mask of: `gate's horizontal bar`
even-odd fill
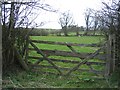
[[[77,64],[81,61],[68,60],[62,60],[58,59],[48,58],[52,61],[59,62],[70,63]],[[89,64],[92,65],[90,64],[97,65],[105,65],[105,63],[101,62],[88,62],[85,64]],[[29,56],[28,58],[33,59],[37,59],[44,60],[44,58],[40,57]]]
[[[73,43],[63,42],[59,42],[47,41],[35,40],[30,40],[31,42],[38,43],[49,44],[60,45],[64,45],[75,46],[79,46],[92,47],[99,47],[103,45],[98,44],[94,43],[96,44],[83,44]]]
[[[41,49],[43,53],[47,55],[48,56],[58,56],[71,57],[77,57],[83,59],[87,57],[88,55],[92,55],[92,53],[76,53],[68,51],[64,51],[52,50],[47,50]],[[93,58],[96,59],[105,60],[106,59],[105,56],[107,55],[103,54],[98,54],[100,55],[97,55]],[[29,50],[31,50],[35,51],[33,48],[29,48]],[[37,51],[37,53],[38,53],[38,52]]]
[[[42,74],[49,74],[54,75],[58,75],[58,73],[55,73],[47,71],[43,71],[36,69],[32,69],[33,72],[36,72]],[[103,72],[101,77],[96,76],[93,76],[89,77],[90,79],[103,80],[104,80],[104,77],[102,77],[104,75]],[[72,74],[70,75],[79,77],[81,75],[77,74]]]
[[[77,71],[82,72],[90,72],[98,74],[103,74],[103,71],[100,71],[96,70],[92,71],[88,69],[77,69]],[[47,68],[54,69],[54,67],[53,66],[43,65],[34,65],[32,66],[36,69],[39,68],[37,69],[42,68]],[[67,68],[63,67],[65,68],[62,67],[57,67],[61,70],[67,70],[68,71],[72,69],[70,68],[65,67]]]

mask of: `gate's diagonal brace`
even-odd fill
[[[34,45],[30,40],[30,43],[34,48],[36,51],[40,53],[43,57],[44,58],[51,64],[52,64],[55,69],[60,73],[61,76],[62,74],[62,73],[58,67],[48,58],[44,55],[44,54],[40,49],[35,46],[37,45]]]
[[[95,71],[92,66],[87,64],[87,65],[94,74],[98,75]]]
[[[43,59],[39,58],[38,61],[35,62],[35,66],[36,65],[43,61],[44,57]]]
[[[77,54],[77,52],[72,46],[68,45],[67,46],[68,48],[76,54]],[[77,58],[82,59],[80,57]]]
[[[68,45],[66,46],[73,51],[74,53],[78,53],[76,51],[72,46]]]
[[[68,45],[67,46],[68,48],[72,50],[76,55],[77,52],[76,51],[72,46]],[[90,70],[94,72],[94,71],[91,65],[88,65],[90,69]],[[81,59],[80,56],[79,59]],[[96,73],[95,72],[95,74],[96,74]]]
[[[76,66],[69,71],[66,75],[68,75],[72,73],[74,71],[78,69],[81,65],[86,63],[88,60],[88,59],[92,59],[94,57],[99,54],[99,53],[103,48],[103,47],[99,49],[91,55],[87,57],[84,59],[83,60],[82,62],[81,62]]]

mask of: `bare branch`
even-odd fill
[[[67,34],[67,30],[68,26],[70,26],[74,24],[74,23],[73,19],[72,14],[71,15],[69,11],[62,13],[60,17],[58,22],[61,26],[65,36],[69,36]]]

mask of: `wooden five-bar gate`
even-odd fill
[[[100,44],[80,44],[76,43],[60,42],[47,41],[37,40],[29,40],[29,44],[31,45],[30,48],[27,49],[29,50],[28,53],[30,53],[32,51],[36,51],[37,53],[38,54],[33,56],[33,54],[28,54],[28,58],[29,62],[32,62],[32,59],[36,59],[36,61],[32,64],[33,68],[38,68],[39,66],[39,69],[47,68],[49,68],[44,71],[48,72],[46,71],[53,72],[54,74],[54,70],[53,71],[49,71],[49,69],[54,69],[57,71],[57,74],[62,75],[69,75],[73,72],[83,72],[83,71],[87,72],[91,72],[95,74],[100,74],[104,75],[105,71],[106,57],[105,50],[106,46],[104,42],[104,44],[98,43]],[[58,50],[54,49],[56,50],[41,49],[41,47],[37,44],[44,44],[55,45],[59,45],[59,47],[63,45],[63,46],[67,46],[70,50],[71,51]],[[91,53],[85,53],[76,51],[74,47],[93,47],[97,48],[96,51],[95,51]],[[74,57],[69,60],[67,59],[65,59],[61,58],[63,59],[52,58],[49,56],[55,56],[70,57]],[[94,65],[104,67],[100,70],[97,70]],[[57,63],[56,65],[57,61],[59,63],[63,63],[64,65],[60,67]],[[50,64],[48,65],[41,63],[45,61],[46,61]],[[70,68],[68,63],[74,64]],[[82,65],[86,65],[87,67],[88,68],[83,68]],[[76,60],[74,60],[74,58],[79,58]],[[68,64],[67,68],[65,65],[65,64]],[[38,55],[39,53],[39,57]]]

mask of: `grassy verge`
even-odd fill
[[[3,88],[8,88],[12,87],[19,88],[107,88],[109,87],[105,81],[104,79],[97,79],[84,76],[83,75],[78,77],[76,76],[70,76],[65,77],[54,75],[46,74],[31,72],[22,72],[18,74],[11,74],[5,78],[4,79]]]

